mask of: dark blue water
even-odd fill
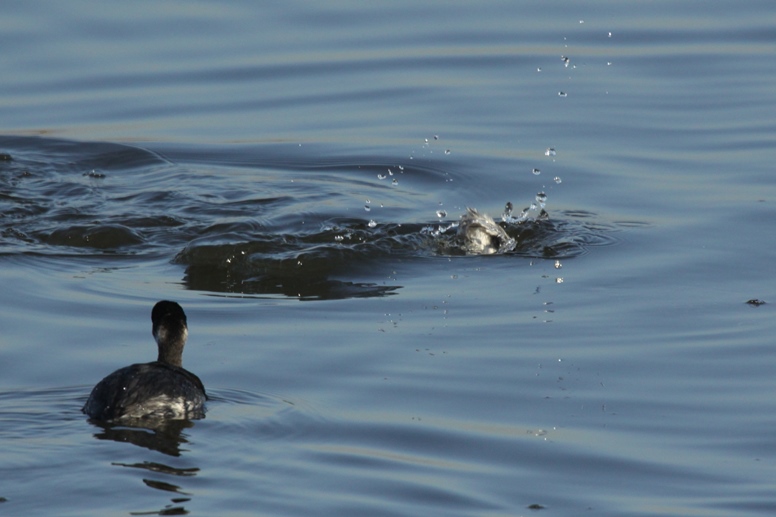
[[[774,19],[770,3],[709,3],[426,2],[295,4],[11,3],[0,18],[0,286],[0,512],[9,515],[650,515],[772,515],[776,509],[774,421],[774,201]],[[190,336],[183,363],[203,380],[211,397],[206,418],[147,429],[89,423],[79,411],[95,382],[120,366],[155,359],[149,314],[155,300],[177,299],[188,313]],[[504,225],[517,247],[493,256],[467,255],[455,237],[457,218],[472,206],[500,221],[507,201],[532,217]]]

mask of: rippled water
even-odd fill
[[[0,512],[10,515],[528,515],[772,515],[776,509],[774,423],[773,222],[776,216],[773,27],[767,2],[646,3],[410,2],[277,4],[253,3],[8,4],[0,23],[0,115],[0,489]],[[155,300],[177,299],[187,311],[191,333],[184,364],[204,381],[211,398],[206,419],[145,429],[89,423],[79,411],[93,384],[118,367],[155,358],[148,315]],[[517,242],[515,248],[492,256],[468,255],[455,231],[468,206],[493,216]]]

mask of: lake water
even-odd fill
[[[398,2],[8,2],[0,19],[0,330],[0,512],[4,515],[221,515],[517,516],[773,515],[776,511],[776,302],[774,225],[776,221],[776,15],[770,2],[527,2]],[[149,311],[160,298],[178,300],[188,314],[190,337],[183,364],[202,379],[211,395],[205,419],[148,429],[93,424],[79,411],[95,382],[120,366],[155,359]],[[501,219],[507,202],[529,217],[504,225],[518,243],[513,251],[488,256],[466,255],[454,240],[455,224],[469,206]]]

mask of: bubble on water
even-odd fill
[[[446,149],[444,153],[446,155],[447,155],[451,154],[451,150],[450,149]]]
[[[584,24],[584,20],[579,20],[580,25],[581,24]]]
[[[608,37],[610,38],[612,37],[612,33],[610,30],[608,33]]]
[[[532,170],[532,174],[535,175],[539,175],[541,174],[541,170],[537,168],[533,168]]]
[[[569,66],[570,62],[570,58],[565,56],[561,56],[561,60],[564,62],[564,66],[567,67]]]
[[[541,208],[544,208],[546,204],[547,197],[546,193],[542,192],[538,192],[535,198],[537,202]]]
[[[560,284],[564,282],[564,279],[561,277],[559,277],[555,279],[555,283]]]
[[[567,97],[568,95],[567,93],[563,91],[559,91],[558,93],[559,97]]]
[[[371,208],[369,204],[365,204],[364,208],[366,212],[372,211],[371,210]]]
[[[387,175],[381,174],[379,173],[378,172],[377,177],[379,180],[383,180],[387,178]]]
[[[547,148],[545,151],[545,156],[552,157],[556,156],[556,150],[553,148]]]
[[[541,72],[542,70],[542,68],[541,67],[537,67],[537,72]]]
[[[337,235],[334,237],[335,241],[340,242],[344,240],[344,236],[342,235]]]
[[[392,186],[397,186],[398,184],[398,180],[397,178],[393,178],[392,182]]]
[[[436,213],[437,217],[441,219],[446,217],[447,216],[447,212],[445,210],[439,209],[441,210],[437,210]]]
[[[375,220],[370,220],[367,225],[369,228],[373,228],[377,226],[377,224]]]
[[[557,176],[553,178],[553,181],[557,184],[563,183],[560,177]]]
[[[560,261],[561,260],[556,260],[554,265],[555,269],[561,269],[563,267]]]
[[[439,136],[438,135],[434,135],[433,138],[434,140],[438,140],[439,138]]]

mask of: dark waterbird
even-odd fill
[[[180,305],[171,301],[159,301],[152,310],[152,332],[158,346],[158,360],[148,363],[134,364],[120,369],[107,376],[94,387],[82,411],[94,420],[107,421],[130,419],[195,419],[204,417],[204,405],[207,398],[203,384],[197,376],[182,367],[182,353],[188,335],[186,315]]]

